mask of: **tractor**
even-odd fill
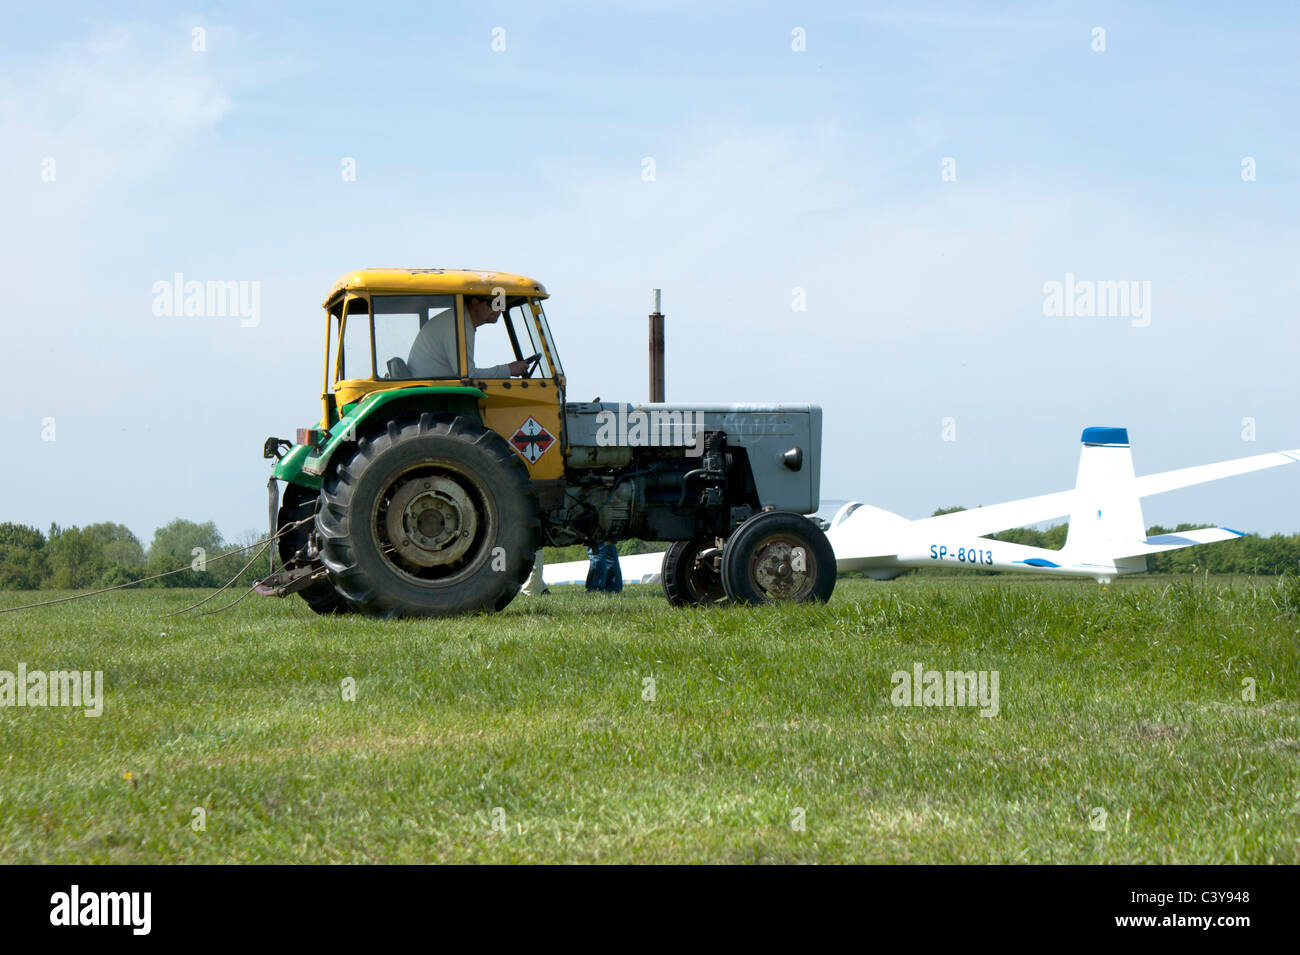
[[[267,438],[263,456],[274,461],[269,485],[272,532],[281,567],[256,586],[271,595],[298,594],[319,614],[354,612],[376,617],[441,616],[501,610],[518,594],[540,547],[632,539],[670,542],[662,563],[662,590],[673,605],[828,600],[836,580],[835,557],[822,525],[809,516],[819,507],[821,408],[811,405],[566,402],[567,382],[543,307],[545,287],[525,276],[493,271],[374,268],[342,275],[326,297],[326,351],[321,420],[289,439]],[[482,368],[476,359],[491,349],[512,358],[503,365]]]

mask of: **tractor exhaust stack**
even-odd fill
[[[649,316],[649,401],[653,403],[663,403],[665,399],[664,362],[665,343],[664,317],[661,311],[661,289],[653,289],[653,311]]]

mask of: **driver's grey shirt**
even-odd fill
[[[459,378],[457,337],[455,333],[454,313],[449,310],[433,316],[422,328],[412,345],[407,362],[412,377],[438,379]],[[468,365],[471,370],[470,377],[490,379],[511,377],[508,363],[484,368],[474,366],[474,327],[467,319],[465,323]]]

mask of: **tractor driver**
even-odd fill
[[[453,313],[449,310],[426,321],[413,343],[407,362],[412,377],[435,379],[458,378],[458,350]],[[474,366],[474,341],[476,329],[482,325],[497,323],[501,313],[489,296],[465,296],[465,310],[468,321],[465,338],[470,377],[489,379],[523,376],[529,363],[523,359],[485,368]]]

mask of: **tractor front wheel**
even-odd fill
[[[317,523],[322,542],[322,557],[335,587],[353,609],[374,617],[445,616],[502,609],[513,599],[530,571],[540,532],[537,500],[523,463],[502,437],[466,417],[439,417],[427,412],[415,420],[389,422],[386,431],[360,437],[349,454],[344,451],[324,481]]]
[[[822,530],[806,517],[790,512],[770,511],[755,515],[743,523],[726,542],[722,559],[722,582],[728,596],[735,602],[753,604],[775,601],[827,601],[833,592],[837,574],[834,551]]]

